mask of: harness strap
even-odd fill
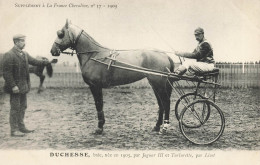
[[[116,61],[116,58],[119,54],[117,51],[113,50],[111,51],[110,52],[110,56],[109,54],[110,58],[109,57],[110,60],[108,64],[107,70],[109,70],[111,65]]]
[[[74,40],[73,44],[74,50],[76,45],[77,45],[78,41],[84,30],[81,30],[81,31],[75,40]]]
[[[81,30],[81,31],[78,35],[74,41],[74,36],[72,40],[71,41],[70,33],[71,33],[69,30],[69,36],[71,43],[72,41],[72,46],[69,48],[72,49],[72,52],[66,52],[62,51],[61,53],[66,54],[68,54],[72,56],[75,54],[76,54],[78,53],[74,53],[76,45],[77,45],[78,41],[84,30]]]

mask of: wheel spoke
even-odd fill
[[[180,118],[179,123],[181,131],[185,138],[192,142],[192,143],[199,144],[209,144],[215,142],[222,134],[224,130],[225,123],[224,116],[222,112],[218,106],[214,103],[208,100],[204,99],[200,99],[195,101],[191,103],[184,109],[180,115]]]
[[[180,99],[177,100],[175,107],[175,114],[178,121],[179,119],[180,113],[181,113],[183,109],[188,108],[187,105],[188,105],[192,102],[198,98],[198,99],[202,99],[204,97],[199,94],[193,93],[188,93],[186,94],[181,96]]]

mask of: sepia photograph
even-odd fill
[[[154,164],[169,163],[201,165],[206,164],[260,164],[260,45],[260,0],[128,0],[12,0],[8,1],[0,0],[0,125],[0,153],[1,163],[10,165],[31,164],[93,164]]]

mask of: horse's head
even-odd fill
[[[62,29],[57,31],[57,37],[51,49],[51,52],[52,56],[59,56],[61,52],[69,48],[75,49],[75,44],[77,36],[77,32],[74,27],[73,29],[70,25],[72,25],[66,19],[66,23],[65,25]]]

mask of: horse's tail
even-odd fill
[[[170,63],[170,71],[173,72],[174,70],[174,63],[172,59],[168,56],[168,59]]]
[[[46,68],[48,76],[51,77],[52,77],[53,73],[53,69],[51,63],[50,63],[48,64],[47,64]]]

